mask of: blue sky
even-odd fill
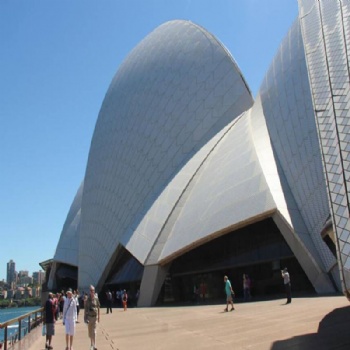
[[[6,263],[11,259],[15,261],[17,271],[27,270],[31,273],[40,270],[39,262],[53,258],[63,225],[76,192],[84,176],[91,139],[101,104],[111,81],[119,66],[129,53],[145,36],[162,23],[174,19],[187,19],[202,26],[217,37],[231,53],[241,70],[255,97],[262,80],[282,40],[298,13],[297,0],[93,0],[0,0],[0,40],[1,44],[0,67],[0,197],[0,237],[1,243],[0,266],[0,280],[6,279]]]

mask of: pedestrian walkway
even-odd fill
[[[124,312],[122,309],[113,309],[113,313],[106,315],[106,309],[101,310],[101,322],[98,329],[97,342],[97,350],[157,350],[200,349],[223,350],[231,349],[238,350],[242,349],[271,350],[311,350],[350,349],[350,304],[344,296],[331,296],[327,297],[312,297],[294,298],[291,304],[285,305],[285,299],[243,303],[236,304],[234,312],[224,312],[225,305],[209,305],[142,308],[131,308]],[[17,344],[13,350],[45,350],[44,338],[39,329],[29,335],[32,339],[23,340],[22,344]],[[89,350],[89,342],[86,325],[78,322],[74,346],[74,350]],[[56,332],[52,343],[54,350],[65,350],[64,328],[61,321],[57,321]]]

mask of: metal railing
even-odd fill
[[[5,350],[9,349],[15,343],[20,340],[33,329],[42,323],[42,315],[44,308],[39,308],[28,313],[24,314],[19,317],[10,320],[0,324],[0,329],[4,329],[4,337],[2,342],[0,339],[0,349]],[[17,330],[13,333],[9,335],[8,331],[9,327],[17,324]]]

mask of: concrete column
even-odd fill
[[[138,301],[138,306],[143,307],[147,307],[154,306],[157,300],[160,291],[165,279],[167,273],[170,265],[165,266],[153,265],[148,265],[150,266],[145,266],[140,288],[140,295]]]

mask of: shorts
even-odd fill
[[[227,297],[226,301],[228,302],[232,302],[233,300],[231,293],[230,295],[227,295]]]
[[[55,324],[53,323],[47,323],[46,326],[46,335],[49,336],[54,336],[55,334]]]
[[[94,338],[96,334],[96,330],[97,322],[96,316],[92,317],[93,316],[88,316],[88,330],[89,338]]]

